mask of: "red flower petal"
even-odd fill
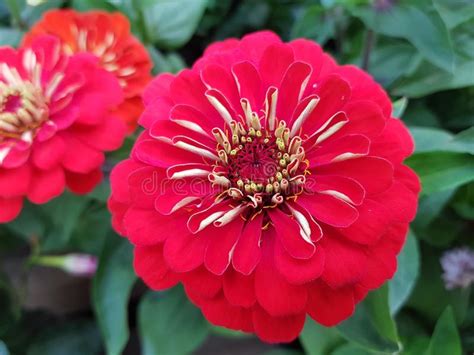
[[[259,262],[261,258],[260,242],[262,233],[262,227],[263,215],[259,214],[255,219],[246,224],[242,233],[242,234],[237,243],[232,258],[232,262],[234,269],[245,275],[251,274]]]
[[[23,197],[6,198],[0,197],[0,223],[6,223],[11,221],[17,217],[20,213],[23,205]]]
[[[333,289],[324,283],[322,281],[314,284],[310,287],[308,305],[307,310],[309,314],[314,320],[323,325],[328,327],[333,326],[351,316],[355,308],[352,288],[347,288]]]
[[[303,328],[305,321],[305,314],[302,313],[280,317],[276,317],[269,314],[259,307],[253,311],[253,320],[255,331],[259,338],[267,342],[272,343],[291,342],[297,338]]]
[[[257,300],[262,308],[271,315],[277,317],[297,314],[301,312],[305,309],[307,300],[307,291],[306,287],[289,284],[279,273],[274,266],[274,248],[270,239],[274,231],[267,235],[268,239],[265,239],[262,246],[263,250],[262,260],[257,267],[255,273],[255,288]]]
[[[354,284],[362,279],[367,269],[367,258],[364,248],[353,243],[343,241],[331,232],[325,230],[325,234],[321,242],[321,246],[324,250],[325,254],[325,267],[321,278],[330,286],[336,288],[342,287],[348,285]]]
[[[324,269],[324,263],[325,257],[324,251],[320,246],[316,247],[315,252],[309,259],[296,259],[291,256],[280,243],[277,243],[275,247],[275,265],[279,272],[289,283],[298,285],[299,284],[304,284],[314,280],[321,276]]]
[[[39,170],[35,170],[33,173],[34,179],[32,179],[27,196],[30,201],[34,203],[40,204],[45,203],[55,197],[59,196],[63,191],[66,183],[65,178],[64,171],[58,167],[58,168],[46,171]]]
[[[302,195],[298,198],[297,203],[304,208],[318,221],[337,227],[348,227],[357,220],[358,216],[357,209],[341,199],[325,193],[315,193],[310,195],[306,194]]]
[[[238,306],[248,308],[254,305],[256,301],[255,289],[254,280],[254,274],[248,275],[250,276],[245,276],[235,271],[230,270],[224,274],[223,283],[223,288],[225,297],[231,305]]]
[[[155,290],[163,290],[174,286],[178,283],[179,279],[178,275],[172,272],[168,267],[163,257],[163,245],[155,245],[157,246],[136,247],[134,250],[134,268],[137,274],[141,276],[146,284],[151,288]]]

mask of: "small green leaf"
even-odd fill
[[[98,269],[93,281],[92,297],[95,314],[105,343],[108,355],[120,355],[127,342],[129,337],[127,304],[131,291],[136,279],[132,266],[132,246],[125,240],[112,233],[104,246],[100,259]]]
[[[419,272],[419,253],[418,242],[412,231],[407,235],[407,240],[401,252],[398,257],[398,268],[393,278],[389,283],[389,300],[390,312],[393,316],[401,308],[410,295],[415,285]]]
[[[138,313],[139,332],[143,349],[142,355],[168,355],[187,354],[191,353],[203,343],[209,332],[209,326],[199,310],[192,305],[187,299],[183,291],[180,287],[176,287],[164,293],[157,293],[151,292],[147,293],[140,303]]]
[[[356,307],[356,311],[352,317],[340,324],[337,328],[346,339],[370,350],[382,352],[395,352],[400,350],[398,336],[395,322],[391,316],[388,301],[388,287],[385,285],[379,289],[371,292],[363,302]]]
[[[139,3],[140,8],[143,18],[147,38],[153,43],[164,48],[179,48],[190,40],[196,29],[207,5],[207,0],[147,0]]]
[[[330,328],[322,326],[315,322],[311,318],[307,317],[304,328],[300,336],[300,340],[307,355],[323,355],[331,353],[337,346],[345,342],[339,333],[335,328]]]
[[[405,97],[403,97],[397,100],[398,101],[393,102],[393,116],[399,118],[401,118],[403,115],[405,111],[408,104],[408,99]]]
[[[452,308],[448,306],[442,314],[437,322],[428,348],[424,355],[461,355],[462,353],[461,343]]]

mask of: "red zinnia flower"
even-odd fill
[[[116,149],[121,145],[126,132],[125,124],[108,112],[122,102],[122,91],[116,78],[98,65],[96,58],[87,54],[80,54],[69,57],[61,52],[59,41],[53,37],[42,36],[33,41],[30,47],[25,47],[17,51],[7,47],[0,48],[0,222],[7,222],[16,217],[21,210],[24,196],[34,203],[44,203],[61,193],[66,186],[76,193],[87,193],[101,180],[102,174],[100,168],[104,160],[104,151]]]
[[[136,127],[138,118],[144,109],[141,99],[141,94],[151,78],[150,72],[152,64],[146,48],[130,33],[130,24],[127,18],[120,13],[109,13],[101,11],[93,11],[81,13],[71,10],[51,10],[44,15],[43,19],[36,23],[31,30],[25,37],[24,43],[30,43],[32,39],[39,35],[46,34],[57,36],[63,43],[63,50],[68,54],[86,52],[97,55],[103,68],[113,73],[118,79],[124,91],[125,100],[118,109],[118,113],[129,127],[129,131],[133,131]]]
[[[145,110],[140,122],[146,129],[135,145],[131,158],[121,163],[112,173],[112,196],[109,202],[115,228],[135,245],[134,265],[137,272],[152,289],[164,289],[181,282],[190,298],[212,323],[257,334],[261,339],[271,342],[292,341],[301,331],[307,314],[323,325],[332,326],[349,317],[368,291],[378,287],[395,273],[396,259],[416,211],[419,182],[415,174],[401,162],[413,151],[413,142],[404,124],[391,116],[391,104],[384,90],[366,73],[353,66],[339,66],[313,42],[302,39],[285,44],[273,33],[261,32],[211,45],[193,67],[174,76],[165,73],[157,77],[144,94]]]

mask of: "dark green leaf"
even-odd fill
[[[86,11],[94,9],[102,9],[110,11],[116,10],[114,6],[110,4],[110,2],[102,0],[72,0],[72,7],[80,11]]]
[[[402,307],[414,288],[419,272],[419,258],[418,241],[411,231],[407,236],[407,240],[401,252],[398,257],[398,268],[393,278],[389,283],[389,300],[390,312],[392,315],[396,314],[401,307]]]
[[[416,153],[437,151],[469,153],[474,155],[474,127],[461,132],[456,135],[454,135],[447,131],[438,128],[418,127],[411,127],[410,131],[415,139]]]
[[[147,0],[139,3],[142,14],[146,32],[146,37],[153,43],[164,48],[178,48],[185,44],[191,38],[197,27],[207,5],[207,0]]]
[[[337,327],[343,336],[350,341],[374,351],[387,352],[395,352],[400,350],[395,322],[391,316],[388,301],[388,287],[385,285],[378,290],[372,291],[362,303],[358,305],[353,316],[339,325]]]
[[[419,201],[419,204],[416,218],[413,224],[416,228],[425,228],[436,219],[437,215],[438,216],[454,194],[455,189],[449,189],[429,194],[426,196],[422,196]]]
[[[173,355],[188,354],[199,347],[205,340],[209,332],[208,324],[201,314],[199,310],[189,303],[181,288],[176,287],[164,293],[157,293],[149,292],[143,299],[140,304],[138,312],[139,331],[143,350],[142,355]]]
[[[474,156],[467,154],[451,152],[427,152],[414,155],[407,160],[407,164],[417,172],[422,182],[423,189],[422,194],[429,194],[434,192],[446,190],[454,188],[474,180]]]
[[[318,5],[314,5],[305,9],[301,17],[295,22],[291,31],[291,38],[308,38],[313,40],[322,45],[329,39],[334,36],[336,26],[333,16],[329,13],[324,11],[324,8]]]
[[[27,355],[85,355],[83,354],[91,355],[100,354],[101,348],[100,337],[97,329],[93,321],[76,321],[46,328],[34,341],[27,351]]]
[[[323,355],[331,353],[334,349],[342,343],[344,343],[344,340],[336,329],[322,326],[312,320],[311,318],[307,317],[304,328],[300,336],[300,340],[307,355]]]
[[[135,283],[136,277],[132,267],[132,246],[125,240],[112,233],[104,246],[100,259],[98,269],[93,281],[93,286],[92,293],[94,310],[106,347],[108,355],[120,355],[127,342],[129,337],[127,304],[133,284]]]
[[[399,38],[403,38],[409,41],[430,61],[434,64],[448,71],[454,70],[454,52],[448,29],[439,14],[430,1],[420,0],[416,1],[392,2],[387,10],[377,10],[371,6],[361,6],[352,8],[352,13],[363,21],[370,28],[379,33],[389,36]]]
[[[448,28],[453,28],[462,23],[474,17],[474,8],[472,0],[433,0],[433,3],[436,8],[446,24],[447,24]]]
[[[448,306],[439,319],[437,323],[428,348],[424,355],[461,355],[462,351],[461,344],[452,308]]]
[[[41,206],[41,209],[44,213],[49,218],[50,224],[45,234],[42,239],[41,248],[42,252],[48,252],[61,250],[67,247],[75,227],[78,222],[82,212],[89,201],[88,199],[82,196],[76,196],[69,192],[65,192],[59,197],[46,204]]]
[[[330,353],[332,355],[370,355],[374,353],[360,347],[358,347],[352,344],[344,344],[336,349],[336,350]]]
[[[399,77],[409,76],[417,69],[423,58],[411,44],[403,40],[381,38],[371,52],[370,61],[368,68],[369,72],[374,76],[379,83],[386,87],[391,86]]]

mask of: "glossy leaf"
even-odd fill
[[[132,267],[132,247],[127,241],[112,233],[104,246],[101,256],[98,269],[93,281],[93,286],[92,293],[94,309],[106,348],[108,355],[120,355],[127,342],[129,337],[127,304],[133,284],[135,283],[136,277]]]
[[[190,353],[199,347],[205,340],[209,332],[209,327],[201,312],[188,301],[181,288],[176,287],[164,293],[150,292],[145,295],[139,306],[138,315],[139,332],[143,348],[142,355],[150,355],[161,354],[165,355],[186,354]]]
[[[444,355],[448,354],[453,355],[461,355],[462,353],[461,343],[453,312],[451,307],[447,307],[437,322],[428,348],[425,354],[428,355]]]
[[[419,251],[418,242],[412,231],[407,235],[407,239],[403,248],[397,259],[398,263],[398,267],[397,271],[392,279],[389,283],[389,299],[390,313],[393,315],[397,313],[409,297],[415,285],[419,272]]]
[[[207,5],[207,0],[147,0],[139,3],[143,18],[147,38],[153,43],[164,48],[178,48],[188,42],[196,29]]]
[[[323,355],[328,354],[343,342],[344,340],[335,328],[330,328],[320,325],[307,316],[304,328],[300,336],[300,340],[307,355]]]
[[[411,42],[420,52],[423,56],[434,64],[448,71],[454,70],[454,51],[451,40],[450,35],[446,26],[435,7],[427,0],[419,0],[417,1],[406,1],[389,3],[388,8],[383,10],[378,10],[371,6],[364,6],[354,7],[351,11],[354,15],[358,17],[369,27],[375,31],[382,34],[398,38],[403,38]]]
[[[400,350],[400,348],[396,326],[394,321],[390,314],[388,299],[388,287],[385,285],[379,289],[371,292],[363,302],[357,306],[356,310],[353,316],[336,327],[346,339],[359,345],[367,348],[373,351],[386,352],[395,352]]]

